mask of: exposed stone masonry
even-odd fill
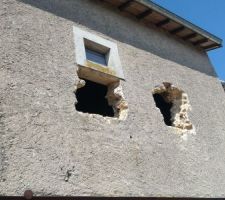
[[[119,80],[118,82],[112,83],[107,86],[108,88],[107,94],[105,98],[108,100],[108,104],[111,106],[112,106],[114,113],[114,117],[118,118],[120,120],[126,120],[128,112],[128,105],[126,101],[122,90],[122,85],[121,87]],[[75,85],[75,92],[74,90],[75,94],[77,90],[85,86],[85,80],[81,79]]]
[[[116,117],[121,120],[126,120],[128,113],[128,104],[125,99],[122,89],[122,85],[121,87],[120,82],[116,82],[111,84],[108,86],[108,92],[106,96],[106,97],[108,100],[109,105],[113,106],[114,114],[115,112],[115,117]]]
[[[155,87],[154,91],[153,89],[153,94],[158,94],[162,95],[163,99],[168,103],[172,103],[172,108],[170,109],[171,115],[171,119],[172,127],[178,128],[179,129],[183,131],[185,131],[193,129],[193,126],[189,119],[188,114],[188,112],[191,108],[188,98],[187,94],[182,90],[175,87],[170,83],[168,83],[164,82],[163,85]]]

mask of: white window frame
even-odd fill
[[[85,43],[85,39],[98,45],[109,50],[107,56],[107,66],[102,65],[97,63],[95,64],[99,65],[104,68],[109,68],[109,70],[113,72],[113,76],[123,80],[125,79],[120,60],[118,51],[117,44],[113,42],[101,37],[87,31],[86,31],[74,26],[73,28],[74,38],[75,50],[76,58],[76,62],[79,66],[86,67],[90,67],[87,63],[88,61],[86,57]],[[100,67],[97,67],[93,70],[99,71]],[[107,74],[107,70],[100,71]]]

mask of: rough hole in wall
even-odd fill
[[[119,81],[106,85],[101,84],[85,79],[79,79],[78,83],[75,86],[75,94],[77,99],[77,103],[75,104],[76,110],[82,112],[92,114],[97,114],[101,115],[105,117],[113,117],[117,118],[121,120],[125,120],[127,117],[128,109],[128,105],[124,97],[122,90],[122,88]]]
[[[103,85],[87,80],[85,80],[85,85],[76,91],[76,96],[78,103],[75,105],[77,110],[85,113],[99,114],[103,116],[107,116],[112,117],[114,116],[114,114],[112,106],[109,105],[107,100],[105,97],[107,93],[107,87]]]
[[[155,87],[153,91],[153,95],[156,105],[160,110],[164,118],[164,121],[166,125],[174,127],[184,131],[191,130],[193,129],[193,126],[188,117],[188,112],[191,108],[188,98],[187,94],[182,90],[173,86],[171,83],[164,82],[162,85]]]
[[[171,126],[172,126],[172,122],[171,117],[172,119],[171,112],[172,111],[170,111],[173,105],[172,102],[166,102],[163,97],[164,96],[166,95],[165,91],[164,93],[158,94],[153,94],[153,95],[156,105],[160,110],[164,118],[164,121],[166,125]]]

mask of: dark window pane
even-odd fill
[[[100,53],[86,48],[86,56],[87,60],[89,60],[103,65],[107,66],[106,58],[105,54]]]

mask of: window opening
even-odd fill
[[[92,62],[98,63],[102,65],[107,66],[107,64],[106,55],[103,53],[98,52],[87,48],[85,48],[86,54],[86,56],[87,60],[94,61]]]
[[[75,84],[75,88],[74,92],[76,97],[76,101],[75,104],[76,110],[84,113],[97,114],[108,117],[112,117],[117,118],[120,120],[124,120],[127,118],[128,110],[128,105],[125,99],[120,82],[120,80],[125,80],[120,60],[116,43],[108,40],[97,35],[83,30],[77,27],[73,27],[74,35],[74,40],[76,56],[76,62],[78,66],[77,72],[78,78],[77,82]]]
[[[104,66],[108,66],[108,62],[110,50],[110,48],[104,46],[93,41],[89,40],[85,38],[84,37],[84,42],[86,58],[88,60]]]
[[[125,79],[120,59],[117,45],[116,43],[105,38],[101,37],[96,34],[86,31],[74,26],[73,28],[74,36],[75,53],[76,57],[76,63],[79,67],[81,74],[94,73],[95,78],[91,75],[92,81],[98,82],[100,81],[96,81],[97,75],[100,80],[103,76],[104,79],[109,79],[107,84],[121,80],[125,80]],[[85,78],[89,80],[91,76]]]

